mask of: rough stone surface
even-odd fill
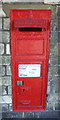
[[[11,95],[12,95],[12,86],[8,86],[8,94]]]
[[[0,56],[0,65],[2,65],[2,56]]]
[[[2,7],[2,1],[0,1],[0,17],[6,17],[6,15],[3,10]]]
[[[4,54],[4,44],[0,44],[0,55],[3,54]]]
[[[44,3],[51,4],[56,4],[60,3],[60,0],[44,0]]]
[[[1,104],[2,106],[2,111],[8,111],[8,104]]]
[[[11,85],[11,76],[3,76],[5,77],[0,77],[0,78],[1,83],[0,81],[1,85],[6,85],[7,86]]]
[[[6,66],[6,73],[7,75],[11,75],[11,66]]]
[[[3,56],[2,59],[2,64],[5,65],[10,65],[11,63],[11,57],[9,56]]]
[[[9,104],[9,111],[13,111],[12,106],[12,104]]]
[[[8,86],[2,86],[2,95],[8,95]]]
[[[4,76],[5,74],[5,67],[0,65],[0,76]]]
[[[43,2],[45,0],[14,0],[13,2],[39,2]],[[13,1],[12,0],[8,1],[10,0],[2,0],[5,4],[6,2],[9,3]]]
[[[10,24],[10,22],[9,18],[4,18],[3,27],[4,30],[9,30],[10,29],[10,25],[9,27]]]
[[[11,96],[5,95],[7,96],[2,96],[2,100],[1,103],[6,103],[7,104],[12,103],[12,99]]]
[[[10,54],[10,44],[6,44],[6,54]]]
[[[2,28],[2,18],[0,18],[0,31]]]
[[[2,42],[2,31],[0,31],[0,42]]]
[[[10,42],[10,38],[9,37],[10,35],[8,31],[3,31],[2,34],[2,42],[6,43]]]
[[[60,103],[56,103],[55,106],[55,110],[60,110]]]

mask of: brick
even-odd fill
[[[7,66],[6,69],[6,73],[7,75],[11,75],[11,66]]]
[[[4,54],[4,44],[1,44],[0,42],[0,55]]]
[[[2,28],[2,18],[0,18],[0,31]]]
[[[10,41],[9,35],[10,35],[8,31],[3,31],[2,34],[2,42],[7,43],[11,42]]]
[[[2,59],[2,64],[5,65],[10,65],[11,63],[11,57],[9,56],[3,56]]]
[[[7,104],[12,103],[12,99],[11,96],[5,95],[6,96],[2,96],[2,100],[1,103],[6,103]]]
[[[12,86],[8,86],[8,94],[11,95],[12,95]]]
[[[10,19],[8,18],[4,18],[4,22],[3,27],[4,30],[9,30],[10,28],[9,24],[10,26]]]
[[[6,54],[10,54],[10,44],[6,44]]]
[[[7,85],[5,86],[11,85],[11,77],[5,76],[1,78],[0,77],[0,81],[2,81],[2,85]]]
[[[2,56],[0,56],[0,65],[2,65]]]
[[[5,74],[5,67],[0,65],[0,76],[4,76]]]

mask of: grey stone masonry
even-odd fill
[[[11,63],[11,56],[3,56],[2,59],[2,64],[5,65],[10,65]]]
[[[10,37],[9,31],[3,31],[2,34],[2,42],[5,43],[9,43],[10,41],[9,35]]]
[[[4,54],[4,44],[0,44],[0,55],[3,54]]]
[[[4,18],[3,21],[3,29],[5,30],[9,30],[10,28],[10,19],[8,18]]]
[[[2,18],[0,18],[0,31],[2,28]]]
[[[6,44],[6,54],[10,54],[10,44]]]

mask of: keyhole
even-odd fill
[[[23,89],[23,91],[24,93],[25,89]]]

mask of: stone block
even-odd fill
[[[0,98],[2,94],[2,86],[0,86]]]
[[[8,94],[11,95],[12,95],[12,86],[8,86]]]
[[[10,54],[10,44],[6,44],[6,54]]]
[[[58,19],[58,31],[60,31],[60,19]]]
[[[11,75],[11,66],[6,66],[6,73],[7,75]]]
[[[10,103],[11,104],[12,103],[12,99],[11,96],[5,95],[6,96],[2,96],[2,100],[1,103],[4,103],[9,104]]]
[[[2,65],[2,56],[0,56],[0,65]]]
[[[56,43],[57,41],[58,43],[58,35],[57,31],[51,31],[50,40],[50,45],[55,45]]]
[[[58,31],[58,41],[60,44],[60,31]]]
[[[8,86],[4,86],[6,85],[2,86],[2,95],[8,95]]]
[[[15,0],[12,2],[20,2],[18,3],[25,2],[43,2],[43,0]],[[5,3],[9,3],[13,1],[12,0],[8,1],[10,0],[1,0]]]
[[[24,112],[23,114],[23,118],[34,118],[34,112]]]
[[[53,93],[55,94],[51,93],[50,94],[47,99],[49,103],[50,101],[50,103],[53,102],[51,103],[55,102],[54,103],[58,102],[58,93]],[[53,105],[53,104],[52,103],[52,105]]]
[[[2,34],[2,42],[7,43],[11,42],[10,41],[9,35],[10,37],[10,35],[8,31],[3,31]]]
[[[55,110],[60,110],[60,103],[56,103],[55,106]]]
[[[1,66],[0,64],[0,76],[4,76],[5,74],[5,66]]]
[[[9,30],[10,28],[10,19],[8,18],[4,18],[3,29],[5,30]]]
[[[8,111],[8,104],[3,104],[5,103],[1,104],[2,106],[2,112],[4,112]]]
[[[2,64],[5,65],[10,65],[11,63],[11,57],[9,56],[3,56],[2,59]]]
[[[4,44],[0,43],[0,55],[4,54]]]
[[[12,104],[9,104],[9,111],[13,111]]]
[[[2,18],[0,18],[0,31],[2,28]]]
[[[6,15],[2,8],[2,1],[0,0],[0,17],[3,18],[1,17],[6,17]]]
[[[5,86],[11,85],[11,77],[7,76],[5,76],[1,78],[0,77],[1,85],[7,85]]]
[[[53,110],[53,106],[51,101],[51,103],[47,102],[46,109],[47,110]]]
[[[56,32],[57,30],[57,20],[55,19],[56,20],[52,20],[52,31]]]
[[[60,56],[58,56],[58,64],[60,64]]]

